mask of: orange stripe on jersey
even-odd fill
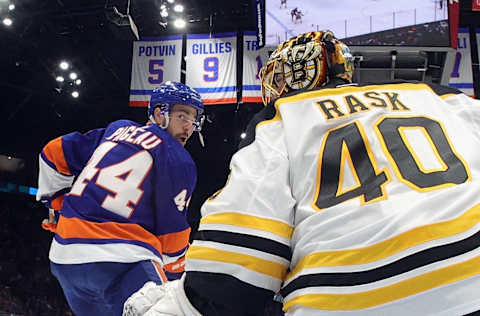
[[[151,260],[151,262],[153,265],[158,275],[159,275],[163,282],[164,283],[168,282],[168,280],[163,270],[161,265],[158,262]]]
[[[188,228],[182,231],[171,233],[163,235],[158,235],[157,237],[160,241],[162,243],[164,252],[169,253],[174,253],[182,250],[189,245],[189,239],[191,228]]]
[[[176,261],[166,265],[164,265],[164,270],[171,273],[179,273],[184,272],[185,264],[185,257],[183,256]]]
[[[77,218],[68,218],[60,216],[56,232],[60,237],[65,239],[72,238],[99,239],[119,239],[133,241],[140,241],[148,244],[155,248],[160,254],[168,250],[172,252],[178,251],[188,246],[188,237],[190,232],[190,228],[183,231],[159,236],[153,235],[138,224],[128,223],[117,223],[113,222],[97,223],[84,220]],[[188,236],[185,239],[184,235]],[[170,242],[171,244],[166,244]]]
[[[61,136],[52,140],[44,147],[43,152],[49,161],[53,163],[56,167],[59,172],[66,175],[71,175],[71,173],[65,158],[62,143]]]
[[[53,209],[58,211],[61,210],[63,204],[64,196],[63,194],[59,196],[52,200],[50,204]]]

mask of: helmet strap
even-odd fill
[[[162,125],[163,124],[158,124],[161,128],[165,130],[166,129],[168,128],[169,122],[169,112],[167,111],[163,112],[162,113],[165,119],[165,123]]]
[[[161,124],[157,122],[154,116],[154,114],[150,116],[150,121],[165,130],[166,129],[168,128],[169,122],[169,114],[168,110],[166,110],[161,107],[160,106],[161,114],[164,116],[165,120],[164,124]]]

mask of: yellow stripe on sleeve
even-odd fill
[[[245,227],[264,231],[273,233],[277,235],[285,237],[290,239],[292,235],[293,231],[293,227],[285,223],[275,220],[263,218],[255,216],[231,212],[227,212],[223,213],[219,213],[206,216],[201,219],[200,224],[221,224],[228,225]]]
[[[242,266],[247,269],[279,279],[283,280],[286,274],[287,266],[279,263],[263,259],[249,255],[232,252],[230,251],[220,250],[213,248],[192,245],[187,252],[186,257],[188,261],[192,259],[199,260],[214,261],[218,262],[234,264]]]
[[[463,232],[471,228],[480,222],[480,204],[478,204],[460,216],[454,219],[420,227],[410,230],[399,235],[373,245],[367,247],[354,249],[331,251],[319,252],[313,253],[302,258],[286,279],[291,279],[303,269],[327,266],[344,266],[364,264],[386,258],[406,249],[434,240],[452,236]]]
[[[446,99],[450,97],[456,96],[459,94],[449,93],[447,94],[441,95],[439,96],[443,99]]]
[[[431,272],[388,286],[365,292],[349,294],[309,294],[299,296],[287,301],[284,306],[285,311],[296,305],[300,305],[313,308],[325,310],[358,310],[383,304],[422,292],[433,288],[463,280],[470,277],[480,274],[480,256],[467,261],[450,266]]]

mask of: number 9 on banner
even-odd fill
[[[204,80],[205,81],[210,82],[219,80],[218,79],[218,75],[219,61],[217,57],[208,57],[204,59],[204,71],[208,73],[203,76]]]

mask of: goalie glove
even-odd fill
[[[136,292],[124,303],[123,316],[180,316],[201,316],[201,314],[192,306],[187,297],[184,290],[184,285],[185,273],[181,279],[169,282],[163,285],[157,285],[152,282],[147,282],[140,290]]]
[[[43,220],[41,225],[43,229],[50,231],[54,233],[56,232],[58,217],[59,219],[59,214],[60,212],[50,208],[48,218]]]

